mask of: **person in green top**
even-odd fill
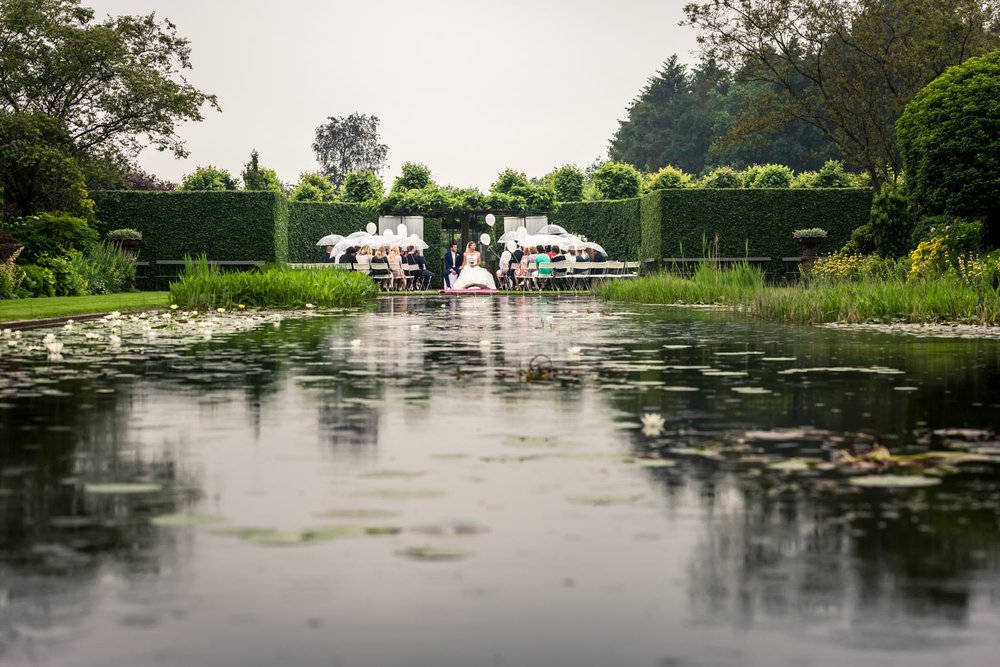
[[[537,273],[540,276],[547,276],[551,275],[552,271],[550,264],[551,264],[551,258],[544,252],[540,252],[535,258]]]

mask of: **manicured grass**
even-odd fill
[[[169,294],[165,292],[134,292],[105,295],[73,297],[50,297],[4,300],[0,302],[0,323],[27,320],[42,319],[96,313],[163,307],[169,304]]]
[[[767,286],[757,268],[749,267],[722,269],[703,267],[691,278],[661,274],[628,281],[617,281],[602,285],[596,291],[601,298],[635,304],[709,304],[722,306],[742,316],[796,323],[863,322],[899,322],[922,323],[943,322],[1000,325],[1000,293],[989,284],[970,284],[955,276],[945,275],[935,279],[909,281],[896,278],[874,279],[862,281],[822,281],[785,287]]]
[[[275,266],[256,271],[224,273],[201,259],[187,262],[182,276],[170,286],[170,301],[185,309],[232,308],[242,305],[248,307],[292,309],[310,307],[353,307],[361,305],[379,295],[379,288],[371,278],[360,273],[344,271],[293,269],[283,266]]]

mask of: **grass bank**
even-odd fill
[[[134,292],[103,295],[71,297],[47,297],[5,300],[0,301],[0,324],[7,322],[66,317],[77,315],[162,307],[169,304],[169,294],[165,292]]]
[[[864,322],[898,322],[921,323],[950,322],[1000,326],[1000,293],[990,284],[970,283],[957,276],[945,275],[935,279],[906,280],[892,277],[862,281],[821,281],[784,287],[768,286],[758,269],[747,266],[724,269],[703,266],[690,278],[663,273],[629,281],[615,281],[599,286],[595,291],[600,298],[634,304],[707,304],[723,306],[740,315],[791,323]]]
[[[293,309],[305,307],[310,304],[317,307],[352,307],[360,305],[378,295],[380,290],[373,280],[363,274],[344,271],[293,269],[277,266],[255,271],[225,273],[203,260],[194,260],[187,263],[183,275],[170,286],[170,301],[185,309],[231,308],[240,305],[248,307]]]

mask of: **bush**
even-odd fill
[[[91,247],[84,255],[75,252],[69,258],[76,271],[86,279],[86,291],[90,294],[107,294],[125,292],[134,283],[136,271],[136,259],[132,254],[125,252],[112,243],[99,243]]]
[[[238,184],[228,170],[223,169],[212,166],[199,167],[192,173],[184,176],[180,190],[193,191],[229,191],[238,189]]]
[[[692,177],[684,171],[668,165],[659,170],[655,174],[651,174],[647,182],[646,191],[652,191],[666,189],[684,188],[692,186]]]
[[[636,168],[629,164],[614,162],[607,162],[596,169],[593,174],[592,180],[598,194],[603,200],[616,200],[632,198],[639,196],[642,182],[642,175]]]
[[[16,242],[24,247],[22,259],[30,263],[35,262],[44,255],[59,256],[70,250],[83,250],[97,242],[99,237],[98,231],[83,219],[59,212],[48,212],[25,218],[12,224],[11,228]]]
[[[870,222],[857,227],[851,232],[849,241],[841,248],[840,253],[850,255],[871,255],[876,253],[876,246],[874,234]]]
[[[556,200],[560,202],[577,202],[583,199],[584,177],[582,170],[573,165],[566,165],[555,170],[550,174],[545,179],[554,190],[556,194]]]
[[[55,276],[51,270],[45,267],[37,265],[27,265],[20,268],[23,280],[20,288],[24,291],[31,297],[52,297],[56,295],[56,280]]]
[[[14,297],[24,277],[20,267],[15,264],[15,263],[22,251],[19,247],[6,260],[0,263],[0,299]]]
[[[541,187],[528,184],[528,185],[515,186],[510,190],[509,195],[514,198],[519,198],[524,200],[523,210],[533,212],[552,211],[556,205],[556,193],[551,187]]]
[[[964,263],[971,261],[981,250],[982,222],[951,219],[942,227],[932,226],[928,231],[930,238],[920,242],[911,254],[911,278],[932,278],[949,271],[961,272]]]
[[[333,202],[338,199],[336,188],[325,174],[317,173],[303,173],[300,177],[300,182],[289,197],[293,201]]]
[[[907,199],[899,189],[886,185],[873,199],[870,219],[870,223],[875,245],[875,251],[882,257],[901,257],[907,255],[911,247],[910,239],[914,226]]]
[[[384,194],[384,187],[382,182],[375,173],[370,170],[357,170],[346,174],[343,184],[343,196],[342,201],[356,203],[380,200]]]
[[[106,235],[107,241],[142,240],[142,233],[137,230],[129,228],[110,230]]]
[[[401,175],[396,178],[391,189],[392,192],[404,192],[410,190],[421,190],[433,184],[430,170],[425,164],[410,162],[404,162],[401,168]]]
[[[498,194],[510,194],[512,189],[516,187],[526,186],[530,184],[525,173],[521,172],[508,168],[498,174],[497,180],[491,186],[491,193]]]
[[[50,270],[54,277],[55,283],[54,288],[56,296],[84,296],[88,294],[88,285],[86,277],[80,272],[80,266],[84,264],[81,252],[74,250],[69,250],[66,256],[44,256],[38,259],[38,264]]]
[[[288,236],[288,201],[282,194],[271,192],[192,192],[186,191],[164,192],[106,191],[93,193],[102,231],[127,227],[134,228],[143,233],[143,259],[152,261],[181,259],[190,253],[203,253],[215,260],[241,260],[286,261]]]
[[[726,189],[738,189],[744,187],[743,177],[740,173],[730,167],[720,167],[715,169],[699,181],[698,185],[703,188]]]
[[[825,163],[812,180],[810,187],[819,188],[846,188],[853,187],[854,183],[850,175],[846,173],[842,162],[834,160],[830,160]]]
[[[909,260],[905,258],[900,260],[882,258],[876,255],[865,255],[840,251],[825,257],[818,258],[804,275],[810,283],[845,281],[859,282],[869,280],[905,280],[909,269]]]
[[[747,187],[762,189],[783,189],[791,187],[794,175],[791,169],[783,165],[770,164],[754,168],[748,169],[747,183]],[[750,175],[752,172],[752,179]]]

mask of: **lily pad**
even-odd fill
[[[518,437],[510,438],[505,441],[504,445],[508,447],[531,449],[548,449],[561,447],[574,446],[576,443],[563,440],[559,438],[549,437],[519,436]]]
[[[423,472],[415,471],[389,470],[377,470],[361,473],[358,477],[365,478],[414,478],[423,475]]]
[[[665,459],[643,458],[637,458],[626,462],[645,468],[664,468],[675,467],[676,463],[673,461]]]
[[[940,484],[941,480],[936,478],[917,476],[883,475],[873,475],[869,476],[855,477],[849,480],[850,485],[867,488],[918,488],[934,486]]]
[[[579,504],[595,506],[608,506],[632,504],[637,500],[637,496],[607,495],[584,495],[570,497],[569,500],[574,503]]]
[[[801,472],[808,471],[821,462],[819,459],[801,458],[794,458],[767,465],[770,469],[782,472]]]
[[[191,527],[223,523],[227,520],[222,516],[210,515],[179,514],[167,514],[154,517],[151,522],[153,525],[165,527]]]
[[[373,491],[367,494],[371,496],[389,499],[423,499],[440,497],[446,495],[442,491],[427,489],[380,489],[382,490]]]
[[[123,495],[155,493],[162,490],[162,485],[151,483],[95,483],[93,484],[85,484],[84,489],[86,493],[101,495]]]
[[[367,519],[390,518],[398,516],[398,513],[386,510],[374,509],[343,509],[341,510],[333,510],[319,514],[321,518],[342,519]]]
[[[420,547],[412,547],[395,552],[398,556],[412,560],[424,562],[442,562],[463,560],[472,556],[472,552],[466,550],[427,546]]]
[[[735,387],[731,390],[737,393],[748,395],[765,395],[774,393],[770,390],[765,388],[759,387]]]

